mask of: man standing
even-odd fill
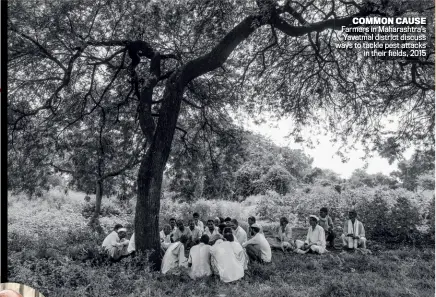
[[[310,225],[305,242],[303,242],[300,240],[296,240],[297,253],[302,254],[309,253],[307,252],[321,254],[325,252],[326,243],[325,240],[325,233],[322,227],[318,225],[318,217],[314,215],[310,215],[309,220]]]
[[[233,234],[236,239],[241,245],[247,241],[247,234],[243,228],[239,226],[238,222],[236,219],[232,219],[232,224]]]
[[[349,210],[349,219],[344,223],[343,232],[341,236],[344,248],[354,249],[360,247],[366,248],[366,242],[364,226],[361,222],[357,220],[357,212],[354,210]]]
[[[320,216],[318,224],[324,229],[326,237],[326,242],[330,243],[329,244],[329,247],[334,248],[334,242],[335,234],[333,230],[334,226],[333,227],[333,222],[331,218],[328,214],[328,208],[324,207],[320,209]]]
[[[116,261],[129,254],[127,250],[130,241],[125,238],[127,230],[120,224],[116,224],[113,231],[103,240],[102,246],[108,254],[111,259]]]
[[[246,252],[250,259],[254,261],[263,262],[271,262],[271,248],[268,242],[264,236],[264,234],[260,233],[260,227],[255,223],[251,225],[251,229],[255,235],[251,238],[242,245],[245,249],[246,247]]]
[[[200,217],[198,213],[196,211],[193,215],[194,223],[195,221],[195,226],[197,227],[203,232],[205,228],[203,223],[200,219],[199,217]]]
[[[193,279],[200,278],[205,276],[209,276],[213,273],[211,272],[210,259],[210,248],[212,248],[208,245],[209,239],[208,235],[205,234],[201,236],[200,243],[192,247],[189,254],[188,265],[191,269],[188,275]]]

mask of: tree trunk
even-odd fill
[[[99,217],[101,209],[101,205],[103,194],[103,182],[99,180],[96,183],[96,200],[94,213],[90,221],[89,225],[94,229],[99,229],[98,227],[100,226],[99,221]]]
[[[172,75],[167,84],[161,109],[160,108],[159,119],[151,143],[141,162],[138,174],[138,197],[136,206],[135,225],[135,241],[137,251],[153,251],[149,255],[149,260],[154,270],[159,270],[161,265],[160,252],[159,225],[159,217],[161,190],[164,169],[169,156],[173,138],[180,109],[182,89],[177,81],[178,75]]]

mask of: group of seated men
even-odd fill
[[[299,254],[312,253],[323,254],[326,250],[326,243],[330,242],[330,247],[334,247],[334,239],[333,222],[328,213],[327,208],[321,208],[319,216],[309,215],[309,227],[305,241],[292,239],[292,228],[285,216],[281,218],[278,232],[276,237],[266,239],[261,226],[257,224],[254,216],[248,219],[249,226],[247,232],[239,225],[237,219],[225,218],[208,219],[205,227],[197,212],[193,214],[193,219],[189,220],[187,228],[182,221],[171,218],[160,233],[161,249],[163,255],[161,272],[165,274],[176,271],[180,267],[189,268],[189,274],[193,279],[214,274],[218,275],[223,282],[231,282],[242,278],[250,260],[265,263],[271,262],[271,249],[280,249],[284,251],[292,251]],[[103,245],[110,257],[116,260],[135,251],[134,233],[129,241],[126,237],[126,229],[117,224],[114,231],[108,235],[104,241]],[[357,220],[357,214],[355,210],[349,210],[349,218],[344,224],[343,232],[341,236],[343,247],[352,249],[360,247],[366,248],[365,230],[362,223]],[[187,259],[185,255],[185,250],[190,252]]]

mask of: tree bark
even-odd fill
[[[96,183],[96,199],[94,213],[89,223],[89,226],[94,229],[99,230],[99,225],[100,227],[99,221],[99,217],[101,209],[101,205],[103,194],[103,181],[99,180]]]
[[[138,174],[138,198],[136,206],[135,225],[135,241],[137,251],[152,251],[149,255],[149,259],[153,269],[157,270],[161,267],[160,250],[159,227],[159,216],[162,180],[166,163],[170,153],[173,138],[180,109],[183,88],[178,81],[179,71],[168,79],[158,122],[150,145],[141,162]],[[145,114],[139,114],[141,118]]]

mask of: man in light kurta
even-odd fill
[[[177,222],[177,228],[174,232],[173,230],[171,237],[173,243],[174,242],[179,241],[182,235],[186,235],[187,239],[189,245],[192,239],[192,234],[188,227],[185,227],[183,222],[184,221],[180,220],[178,221]]]
[[[312,214],[309,218],[310,227],[309,227],[306,239],[304,242],[300,240],[296,240],[296,252],[300,254],[311,253],[316,253],[321,254],[325,252],[326,243],[325,238],[325,233],[323,228],[317,224],[318,221],[318,217]]]
[[[251,228],[254,234],[254,236],[242,245],[246,250],[247,255],[249,256],[250,260],[261,262],[261,263],[266,262],[271,262],[271,258],[272,254],[270,245],[266,239],[263,233],[260,233],[260,226],[256,224],[252,224]]]
[[[343,229],[343,233],[341,236],[343,247],[346,248],[353,249],[361,247],[366,249],[366,240],[364,227],[361,222],[357,220],[357,212],[354,210],[349,210],[349,219],[344,224]]]
[[[168,247],[162,260],[161,271],[164,274],[173,273],[178,275],[179,270],[176,268],[187,268],[188,262],[185,256],[185,245],[188,239],[186,235],[182,235],[179,241],[173,243]]]
[[[200,239],[203,234],[203,230],[199,227],[195,225],[195,221],[192,219],[190,219],[188,225],[189,225],[189,229],[191,232],[192,240],[190,245],[192,246],[199,243],[200,241]]]
[[[135,243],[135,233],[133,233],[129,241],[129,242],[128,246],[127,251],[129,254],[133,254],[134,253],[136,248]]]
[[[165,252],[171,243],[171,237],[170,239],[171,233],[171,226],[167,224],[165,226],[164,224],[163,230],[160,231],[160,237],[161,247]]]
[[[280,223],[277,236],[268,240],[272,249],[280,249],[283,251],[288,250],[292,250],[295,248],[295,244],[293,240],[292,233],[292,228],[287,218],[286,217],[282,217],[281,219],[280,217]]]
[[[220,276],[220,280],[227,283],[235,281],[241,279],[244,275],[244,264],[245,260],[244,256],[244,252],[242,248],[239,243],[233,242],[234,240],[232,233],[226,233],[225,236],[226,241],[219,239],[216,242],[210,249],[211,257],[211,266],[214,273]]]
[[[208,245],[209,241],[209,237],[205,234],[201,236],[200,243],[192,247],[189,254],[188,262],[188,266],[191,268],[189,272],[189,276],[193,279],[209,276],[212,274],[210,263],[210,246]]]
[[[241,227],[239,225],[237,220],[236,219],[232,219],[232,224],[233,234],[236,239],[241,245],[247,241],[247,234],[245,230]]]
[[[102,246],[112,260],[119,260],[120,258],[129,254],[127,250],[130,241],[125,238],[127,230],[119,224],[116,224],[114,230],[103,240]]]
[[[219,238],[221,237],[219,233],[219,229],[214,225],[214,221],[212,220],[208,220],[207,222],[207,226],[204,233],[205,234],[209,236],[209,243],[212,244]]]
[[[195,223],[195,226],[199,228],[202,231],[204,231],[205,227],[203,223],[200,219],[200,216],[197,212],[193,214],[193,218]]]

